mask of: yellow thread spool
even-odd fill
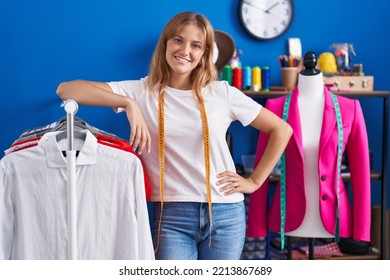
[[[252,69],[252,90],[255,91],[259,91],[261,88],[261,71],[260,67],[256,66],[255,65]]]

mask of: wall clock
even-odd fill
[[[292,22],[294,14],[294,6],[292,0],[240,0],[239,9],[239,15],[241,23],[246,31],[253,37],[259,40],[270,40],[279,37],[288,30]]]

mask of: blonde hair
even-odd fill
[[[194,24],[198,26],[203,32],[205,39],[205,51],[199,63],[191,74],[191,80],[193,89],[196,96],[199,100],[203,101],[203,98],[201,89],[207,86],[213,81],[217,80],[217,71],[213,61],[214,37],[214,30],[211,24],[205,16],[192,12],[183,12],[176,15],[167,23],[162,32],[154,52],[150,66],[149,73],[146,85],[150,92],[158,91],[159,95],[164,93],[164,89],[168,84],[170,76],[169,67],[166,58],[167,41],[176,36],[185,25]]]

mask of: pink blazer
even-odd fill
[[[343,150],[347,155],[351,176],[353,208],[348,198],[348,194],[343,181],[340,185],[340,237],[352,237],[356,240],[370,241],[371,209],[369,153],[368,139],[364,117],[359,101],[341,96],[337,96],[341,111],[343,128]],[[325,103],[322,128],[321,132],[318,164],[320,195],[318,202],[322,221],[325,228],[330,234],[335,235],[335,221],[337,205],[337,143],[338,137],[335,110],[330,92],[325,87]],[[304,161],[302,147],[302,138],[298,105],[298,92],[297,87],[292,93],[288,118],[288,122],[292,127],[294,132],[285,150],[286,156],[286,214],[285,233],[298,228],[302,222],[305,214],[306,204],[304,182]],[[252,237],[262,237],[267,235],[267,229],[276,232],[280,232],[280,188],[279,183],[268,209],[267,205],[268,191],[268,179],[257,191],[250,195],[248,214],[248,221],[247,236]],[[282,117],[283,107],[286,97],[284,96],[267,100],[266,107],[277,115]],[[260,133],[258,141],[255,164],[257,164],[263,153],[268,140],[268,134]]]

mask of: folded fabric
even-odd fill
[[[340,251],[339,245],[335,242],[334,242],[323,245],[315,245],[314,248],[314,257],[328,257],[341,256],[345,255]],[[307,246],[303,246],[298,248],[298,250],[307,255],[309,254],[309,247]]]

